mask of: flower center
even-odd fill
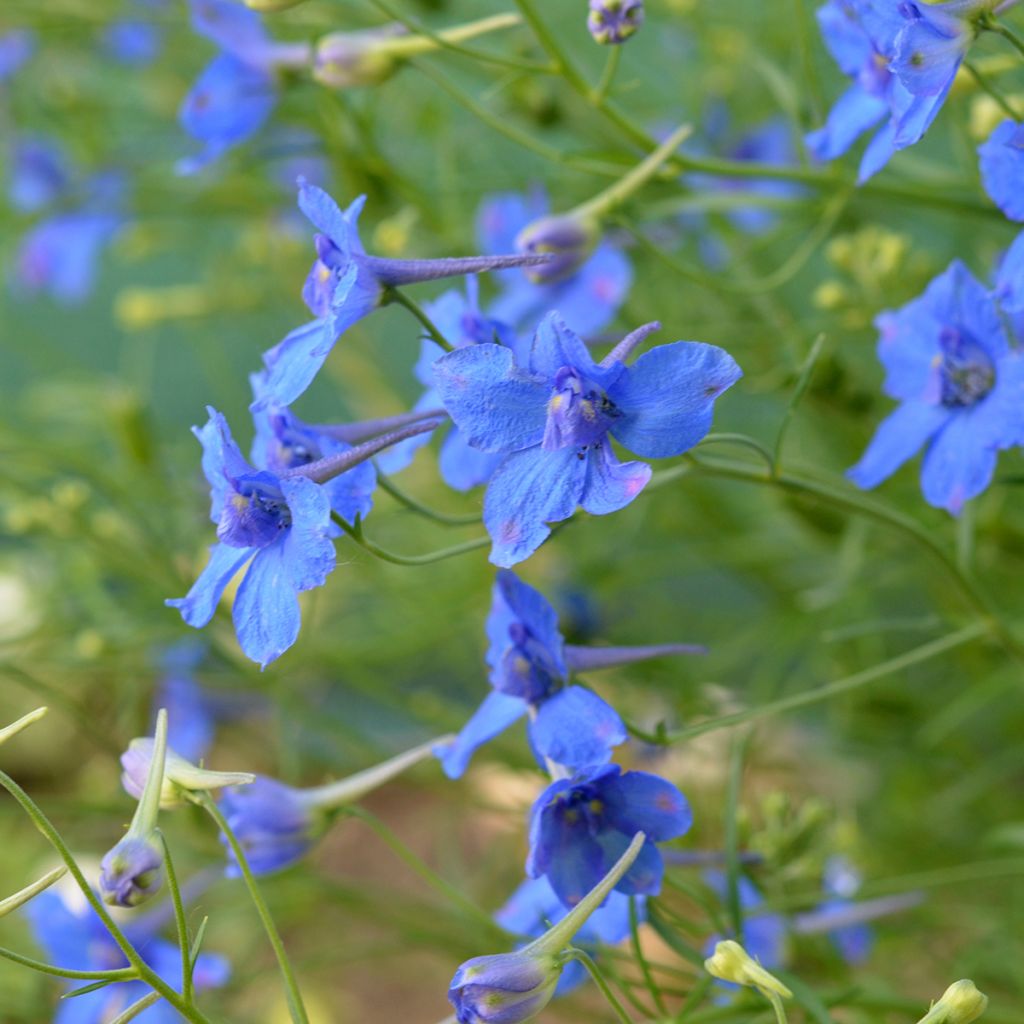
[[[233,547],[266,547],[277,539],[281,530],[289,528],[291,524],[291,514],[283,495],[272,475],[260,473],[255,476],[242,477],[234,482],[234,493],[225,501],[217,531],[218,538],[224,543]]]
[[[970,407],[983,399],[991,390],[995,382],[995,371],[990,357],[973,339],[954,328],[946,328],[940,336],[940,346],[942,351],[941,374],[941,400],[943,405],[953,408]]]
[[[516,621],[509,626],[509,637],[511,644],[502,657],[500,681],[496,686],[501,692],[524,700],[536,706],[551,697],[562,686],[562,679],[551,653],[544,644],[537,640],[525,625]]]
[[[606,435],[612,423],[621,413],[603,390],[570,367],[563,367],[555,374],[553,392],[547,407],[547,420],[542,445],[545,450],[556,450],[571,446],[586,447],[600,442]]]

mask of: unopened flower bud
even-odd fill
[[[387,42],[407,33],[402,25],[389,25],[379,28],[357,31],[331,33],[321,38],[316,45],[313,76],[319,83],[335,88],[372,85],[385,81],[397,67],[396,55],[388,49]]]
[[[598,225],[592,220],[571,215],[553,215],[543,217],[526,226],[518,235],[515,241],[516,248],[521,252],[532,254],[552,254],[554,258],[542,265],[525,268],[525,272],[531,281],[538,283],[549,283],[571,275],[585,262],[595,247],[598,240]]]
[[[520,952],[475,957],[461,965],[452,980],[448,995],[460,1024],[516,1024],[532,1019],[546,1006],[555,992],[562,970],[562,958],[548,953],[530,953],[528,949]]]
[[[590,0],[587,27],[595,41],[603,45],[621,44],[635,33],[644,22],[644,13],[643,0]]]
[[[918,1024],[970,1024],[982,1016],[988,1006],[988,997],[978,990],[973,981],[963,978],[949,986],[939,1001],[932,1006],[928,1014]]]
[[[250,773],[207,771],[200,768],[168,748],[160,796],[160,809],[169,809],[180,805],[185,802],[184,790],[199,791],[210,790],[228,786],[251,784],[256,778]],[[146,781],[153,752],[153,738],[137,738],[132,740],[127,751],[121,757],[123,787],[130,796],[140,798]]]
[[[107,904],[125,907],[135,907],[146,901],[160,889],[163,883],[164,868],[162,850],[158,843],[134,836],[130,832],[118,844],[105,855],[101,862],[100,890],[103,898]]]
[[[704,962],[705,969],[713,976],[727,982],[740,985],[754,987],[765,993],[771,992],[788,999],[793,995],[788,988],[752,958],[747,953],[740,944],[732,940],[724,940],[717,943],[713,955]]]

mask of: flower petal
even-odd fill
[[[539,707],[536,717],[529,725],[532,743],[541,756],[571,769],[580,769],[606,763],[610,760],[613,748],[627,741],[628,733],[618,713],[600,697],[584,687],[573,685],[561,690]]]
[[[693,822],[692,812],[684,795],[670,782],[650,773],[635,771],[627,771],[606,781],[601,790],[608,822],[630,838],[638,831],[643,831],[652,841],[659,842],[679,837],[689,830]]]
[[[598,451],[591,451],[587,460],[587,476],[581,502],[582,507],[590,514],[601,515],[616,511],[631,503],[650,480],[652,473],[651,467],[640,461],[620,462],[606,439],[601,443]]]
[[[885,100],[864,90],[858,83],[854,83],[839,99],[832,108],[822,128],[807,135],[806,142],[809,150],[819,160],[825,161],[834,159],[845,153],[859,136],[880,120],[888,111],[888,105]]]
[[[493,690],[484,700],[453,741],[446,746],[435,748],[434,752],[440,761],[446,776],[453,779],[461,777],[465,771],[472,756],[479,747],[502,732],[526,713],[528,707],[524,701]]]
[[[322,366],[340,334],[359,317],[347,320],[330,315],[312,321],[294,330],[263,356],[266,371],[262,393],[250,406],[251,410],[258,411],[271,404],[285,406],[297,399],[309,386]],[[343,279],[350,287],[355,284],[356,270],[353,265]]]
[[[281,479],[281,487],[292,515],[292,524],[280,541],[291,582],[297,591],[304,591],[323,584],[335,566],[336,556],[334,545],[330,535],[331,515],[330,499],[327,490],[307,478],[299,476]]]
[[[295,587],[292,581],[293,570],[282,543],[273,543],[257,552],[239,588],[233,607],[233,619],[240,646],[245,654],[264,668],[294,644],[300,628],[300,610]]]
[[[180,599],[166,599],[166,605],[179,609],[184,621],[195,628],[201,628],[209,622],[225,589],[244,563],[254,555],[257,548],[238,548],[219,543],[211,546],[208,563],[185,597]]]
[[[858,463],[846,472],[847,477],[861,489],[873,488],[887,478],[916,453],[933,435],[939,431],[950,417],[950,410],[940,405],[915,401],[902,404],[881,423],[867,449]]]

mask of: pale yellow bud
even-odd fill
[[[712,976],[731,983],[757,988],[765,993],[771,992],[788,999],[793,995],[788,988],[752,958],[747,953],[740,944],[732,940],[724,940],[717,943],[713,955],[705,960],[704,967]]]
[[[924,1019],[931,1024],[970,1024],[982,1016],[988,1006],[988,997],[978,990],[973,981],[963,978],[949,986],[941,998],[931,1009]]]

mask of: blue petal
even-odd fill
[[[195,31],[209,39],[228,52],[235,52],[266,43],[267,35],[260,14],[231,0],[191,0],[190,7],[192,27]]]
[[[224,590],[245,562],[257,552],[255,548],[241,549],[218,543],[210,548],[210,560],[184,599],[166,599],[167,606],[178,608],[184,621],[195,628],[201,628],[209,622]]]
[[[659,842],[678,837],[686,833],[693,823],[692,812],[684,795],[670,782],[650,773],[634,771],[628,771],[605,781],[602,791],[608,822],[631,838],[638,831],[643,831],[652,841]]]
[[[330,501],[326,489],[303,476],[281,479],[281,487],[292,515],[292,523],[280,542],[291,583],[297,591],[304,591],[323,584],[335,566],[336,554],[330,531],[331,519]]]
[[[887,478],[909,459],[937,432],[950,417],[950,411],[941,405],[914,401],[909,401],[901,405],[880,424],[872,440],[860,461],[847,472],[847,477],[861,489],[873,488]]]
[[[956,75],[950,77],[941,91],[936,94],[916,95],[910,93],[899,80],[892,83],[892,122],[894,129],[893,144],[897,150],[907,148],[920,140],[937,115],[946,98]]]
[[[557,613],[542,594],[522,581],[511,570],[503,570],[497,573],[492,595],[492,606],[486,626],[491,643],[487,659],[492,668],[497,666],[510,643],[508,627],[511,623],[519,623],[525,626],[531,635],[549,654],[555,666],[564,678],[567,674],[563,651],[564,640],[558,629]]]
[[[19,283],[28,291],[45,290],[61,303],[74,304],[82,301],[92,292],[101,248],[116,233],[122,222],[120,218],[112,215],[84,213],[71,213],[49,218],[36,225],[21,239],[16,260],[16,273]]]
[[[613,748],[625,742],[628,736],[625,726],[616,711],[602,699],[584,687],[573,685],[565,688],[540,705],[535,718],[529,725],[533,745],[542,756],[571,769],[580,769],[606,763],[610,760]]]
[[[292,582],[292,569],[282,543],[273,543],[257,552],[239,588],[233,607],[233,619],[240,646],[247,656],[264,667],[282,654],[296,642],[300,626],[300,611],[296,591]]]
[[[1024,312],[1024,231],[1014,241],[1001,259],[996,276],[995,296],[1007,312],[1014,314]]]
[[[612,426],[612,434],[627,447],[641,456],[654,458],[678,455],[697,444],[710,430],[715,399],[742,376],[742,372],[730,355],[718,347],[696,342],[678,342],[657,347],[642,355],[619,379],[609,391],[609,397],[623,414]]]
[[[633,863],[616,886],[614,890],[627,895],[657,895],[660,890],[664,869],[664,865],[660,852],[654,842],[648,837]],[[597,839],[603,851],[604,859],[602,874],[608,871],[625,852],[635,832],[625,833],[607,830],[598,835]]]
[[[912,19],[896,38],[894,59],[890,65],[904,87],[916,96],[935,96],[948,90],[971,40],[971,33],[967,31],[948,31],[952,26],[937,26],[926,16]]]
[[[491,478],[484,498],[484,522],[493,542],[490,559],[493,564],[509,567],[528,557],[539,547],[551,532],[546,524],[570,518],[579,503],[585,482],[586,462],[571,448],[548,452],[538,446],[509,455]]]
[[[981,175],[986,192],[1008,219],[1024,222],[1024,146],[1016,141],[1019,130],[1018,124],[1011,120],[1005,120],[993,131],[990,137],[978,150]]]
[[[925,500],[935,507],[943,508],[955,515],[960,512],[964,503],[984,491],[991,481],[997,460],[996,448],[985,444],[974,429],[970,410],[951,416],[946,426],[936,437],[926,453],[922,467],[921,482]]]
[[[492,691],[462,729],[454,741],[446,746],[434,750],[441,763],[446,776],[453,779],[461,777],[474,753],[479,747],[503,731],[525,714],[527,710],[526,702],[497,691]]]
[[[585,824],[568,822],[566,816],[553,809],[539,815],[537,836],[531,847],[531,860],[527,866],[527,872],[535,877],[545,873],[555,893],[566,906],[573,906],[600,881],[605,872],[605,858],[601,845],[589,833]]]
[[[562,367],[576,368],[582,375],[606,388],[621,374],[618,367],[604,368],[597,365],[584,341],[569,327],[558,312],[550,312],[538,325],[530,348],[529,369],[547,381],[552,381]]]
[[[185,131],[194,138],[207,143],[219,150],[239,143],[257,132],[272,112],[277,100],[277,92],[274,78],[267,72],[244,62],[230,53],[220,53],[203,71],[183,101],[178,117]]]
[[[855,82],[839,99],[830,112],[823,127],[807,136],[806,141],[809,150],[819,160],[825,161],[834,159],[846,152],[858,137],[881,119],[888,111],[888,105],[885,100],[866,91]]]
[[[501,345],[483,344],[468,347],[448,353],[432,365],[435,382],[447,410],[471,446],[486,452],[511,452],[539,444],[543,437],[549,388],[541,381],[516,368],[512,351]]]
[[[600,445],[600,451],[591,451],[587,460],[587,472],[585,485],[580,504],[588,513],[596,515],[607,514],[618,510],[631,503],[647,484],[652,474],[651,466],[637,461],[623,463],[618,460],[606,439]]]
[[[857,185],[862,184],[885,166],[894,154],[896,150],[895,139],[896,127],[891,118],[878,131],[867,146],[862,156],[858,171]]]
[[[343,213],[328,192],[301,181],[299,191],[298,204],[303,213],[318,230],[329,238],[344,255],[361,254],[363,250],[357,231],[357,221],[366,201],[366,195],[358,196]]]
[[[272,404],[287,406],[308,388],[325,361],[337,338],[354,320],[341,324],[333,315],[315,320],[292,331],[278,345],[264,353],[263,360],[267,369],[263,393],[249,406],[254,412]],[[344,276],[350,286],[355,282],[356,272],[354,267]]]
[[[548,212],[549,206],[544,190],[536,189],[526,195],[503,193],[490,197],[483,202],[477,214],[476,232],[480,251],[487,254],[500,254],[516,252],[515,240],[521,229]],[[524,280],[523,272],[516,267],[493,274],[506,285]]]
[[[210,519],[219,524],[224,503],[233,492],[232,481],[256,473],[255,468],[245,459],[233,438],[230,428],[224,416],[212,407],[207,406],[209,419],[202,428],[193,427],[193,432],[203,448],[202,469],[211,489],[211,502]]]
[[[488,482],[502,460],[503,456],[499,453],[485,453],[471,447],[460,430],[453,425],[441,447],[438,464],[442,478],[449,487],[464,492]]]
[[[827,48],[843,73],[852,78],[856,77],[864,66],[872,62],[875,56],[874,48],[864,28],[856,16],[854,7],[846,0],[830,0],[817,10],[817,19]]]

